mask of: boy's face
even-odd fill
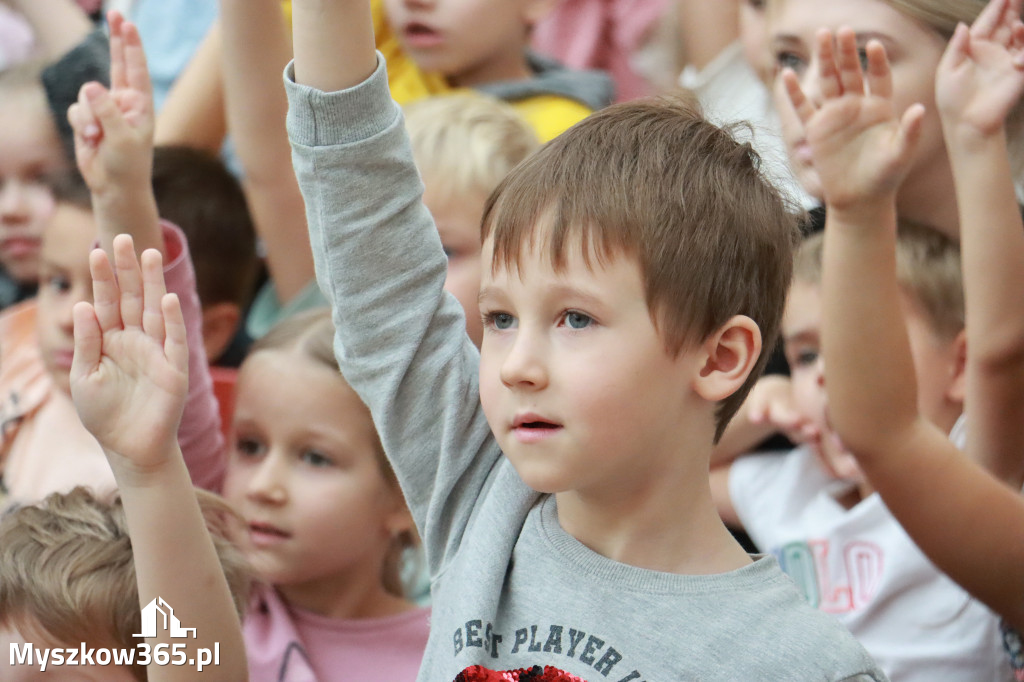
[[[782,321],[782,332],[786,357],[790,367],[794,401],[801,413],[809,419],[822,436],[814,448],[824,468],[832,477],[857,483],[863,482],[864,477],[852,454],[846,449],[832,428],[828,415],[828,405],[824,374],[825,368],[821,348],[821,328],[822,306],[821,291],[818,285],[798,280],[794,280],[789,292]]]
[[[481,272],[480,224],[486,199],[483,193],[473,192],[462,193],[454,197],[445,198],[430,190],[429,181],[423,199],[437,226],[448,261],[445,289],[456,297],[465,311],[467,332],[475,345],[480,346],[482,335],[482,325],[478,306]]]
[[[39,252],[43,230],[52,213],[54,204],[51,192],[44,183],[45,176],[65,165],[63,152],[41,95],[28,91],[0,92],[0,263],[10,276],[21,282],[34,282],[38,275]]]
[[[545,239],[537,238],[544,257],[534,247],[522,254],[519,270],[483,267],[480,302],[484,325],[480,370],[481,402],[489,424],[502,449],[526,484],[541,492],[574,492],[622,502],[627,492],[649,488],[652,474],[661,477],[668,467],[680,467],[680,454],[693,439],[694,415],[699,414],[699,398],[692,387],[702,362],[696,348],[686,348],[672,357],[651,320],[639,266],[634,259],[618,255],[602,265],[594,259],[588,268],[577,245],[567,245],[565,270],[556,273],[547,260]],[[483,263],[492,263],[493,239],[489,238],[483,246]]]
[[[522,79],[529,76],[524,53],[527,43],[527,28],[535,19],[543,0],[384,0],[387,19],[402,47],[423,71],[443,74],[453,86],[467,87],[495,81]]]
[[[42,244],[38,301],[37,326],[40,347],[44,363],[56,386],[65,393],[70,394],[69,373],[73,351],[73,331],[72,308],[76,302],[92,300],[92,282],[88,264],[89,255],[96,240],[96,226],[91,212],[66,204],[59,204],[56,209],[45,234]]]

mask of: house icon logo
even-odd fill
[[[159,630],[168,631],[170,638],[187,638],[190,632],[193,639],[197,637],[196,628],[183,628],[178,618],[174,616],[173,608],[165,601],[161,597],[157,597],[141,610],[141,633],[132,636],[136,637],[149,638],[156,637]]]

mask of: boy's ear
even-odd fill
[[[701,397],[710,402],[718,402],[730,396],[743,385],[759,358],[762,346],[762,339],[759,327],[750,317],[736,314],[700,345],[705,355],[703,365],[694,380],[694,389]]]
[[[230,344],[236,333],[241,319],[241,310],[237,304],[224,302],[203,307],[202,313],[203,335],[204,346],[208,362],[213,363],[221,356]]]
[[[966,396],[966,379],[967,349],[966,330],[961,330],[953,340],[954,366],[952,375],[947,389],[946,396],[949,400],[962,405]]]

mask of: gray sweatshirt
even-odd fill
[[[593,552],[560,528],[555,498],[528,489],[499,450],[482,412],[478,392],[478,352],[466,336],[461,305],[443,290],[446,262],[435,226],[421,201],[422,187],[404,130],[400,109],[391,101],[383,60],[369,80],[343,92],[327,93],[294,84],[290,66],[285,78],[290,103],[288,127],[296,170],[305,200],[318,281],[332,305],[336,329],[335,351],[345,377],[369,407],[421,533],[432,580],[433,608],[430,638],[419,677],[420,681],[449,682],[471,665],[499,671],[547,665],[588,681],[753,680],[885,680],[866,652],[836,620],[808,606],[771,556],[725,574],[694,576],[651,571],[616,562]]]

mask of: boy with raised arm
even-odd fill
[[[432,581],[433,617],[420,680],[488,679],[489,671],[533,671],[535,678],[596,680],[739,679],[885,680],[863,648],[838,623],[807,605],[773,558],[747,556],[723,526],[711,501],[707,472],[711,446],[762,367],[761,347],[774,341],[790,274],[796,222],[758,171],[752,153],[683,104],[649,102],[611,107],[582,122],[518,166],[493,193],[485,212],[480,306],[485,329],[479,355],[466,334],[461,305],[443,290],[446,266],[436,230],[420,200],[422,190],[397,107],[389,97],[385,68],[374,52],[369,3],[362,0],[306,0],[294,3],[295,60],[286,80],[293,156],[306,203],[319,284],[334,306],[337,358],[351,384],[369,406],[424,541]]]
[[[824,344],[830,358],[827,376],[833,424],[895,516],[934,563],[1018,628],[1024,626],[1024,549],[1015,530],[1024,518],[1024,504],[1017,493],[1024,477],[1020,448],[1024,435],[1024,233],[1012,184],[1004,120],[1024,89],[1024,35],[1020,0],[992,0],[971,28],[959,25],[940,64],[935,93],[956,183],[967,319],[966,458],[944,434],[919,416],[906,331],[900,320],[894,264],[895,191],[912,155],[923,109],[916,104],[905,112],[893,111],[890,99],[892,84],[884,48],[876,40],[867,44],[867,77],[862,76],[855,35],[845,28],[835,36],[823,31],[817,47],[823,65],[819,103],[804,97],[793,73],[784,74],[788,93],[806,127],[828,207],[823,290],[825,299]],[[1002,485],[978,464],[1011,485]]]

